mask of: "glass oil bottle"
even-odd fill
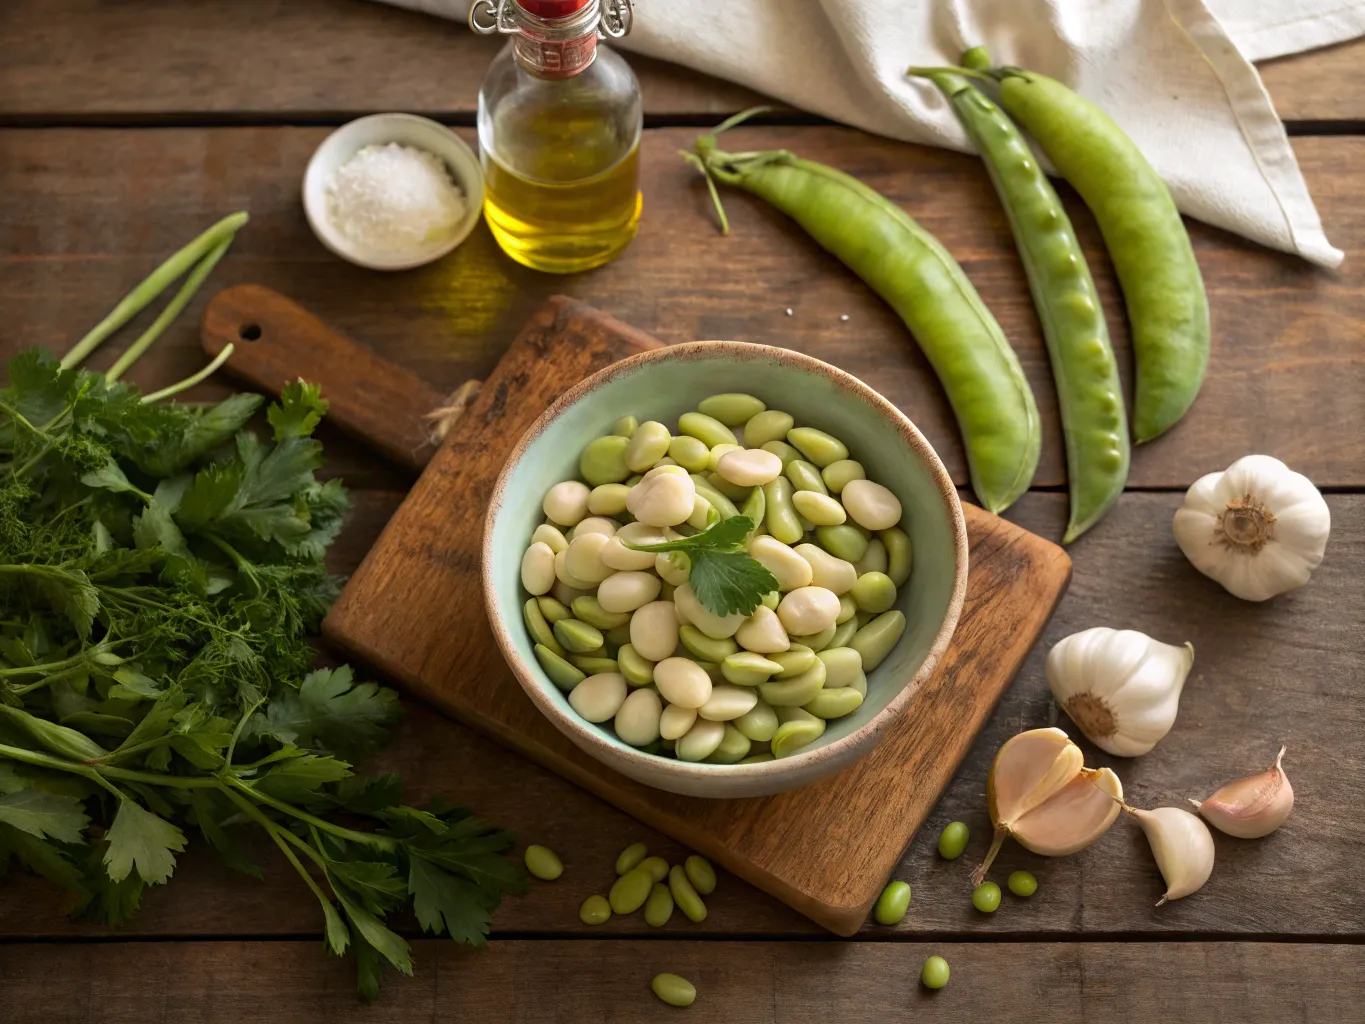
[[[495,238],[509,257],[531,268],[554,273],[572,273],[601,265],[620,254],[636,234],[642,205],[639,183],[639,148],[643,122],[640,89],[634,73],[620,56],[598,43],[600,38],[618,38],[628,33],[632,14],[630,0],[478,0],[470,11],[470,28],[481,34],[501,33],[513,37],[491,66],[480,90],[477,122],[485,185],[485,217]]]

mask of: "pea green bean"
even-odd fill
[[[973,891],[972,902],[975,908],[984,913],[993,913],[998,909],[1001,899],[1001,890],[996,882],[986,881],[977,886]]]
[[[524,619],[529,633],[535,643],[545,647],[560,658],[565,658],[567,653],[553,634],[552,627],[546,619],[536,598],[530,598],[523,607]]]
[[[961,65],[970,70],[987,70],[993,65],[987,47],[981,46],[976,46],[964,51],[961,57]]]
[[[764,486],[766,509],[766,524],[768,531],[774,538],[787,544],[794,544],[800,541],[804,534],[791,499],[793,488],[791,482],[784,477],[778,477]]]
[[[826,648],[846,648],[856,634],[858,627],[856,619],[851,618],[842,623],[837,623],[834,634],[832,635]]]
[[[921,982],[927,988],[936,990],[945,987],[949,980],[950,970],[947,962],[942,956],[931,956],[926,959],[921,972]]]
[[[751,537],[764,525],[766,510],[766,498],[763,488],[759,486],[751,488],[748,496],[739,510],[739,514],[748,518],[756,525],[750,535]]]
[[[831,688],[827,686],[817,692],[813,698],[802,706],[804,710],[821,719],[831,720],[843,717],[858,709],[863,702],[865,695],[853,687],[843,687]]]
[[[713,470],[706,475],[707,482],[714,489],[725,495],[732,502],[741,502],[747,500],[751,488],[735,484],[726,480]]]
[[[626,511],[626,504],[629,488],[623,483],[610,483],[597,486],[590,492],[588,506],[590,512],[596,516],[612,517],[620,515]]]
[[[619,672],[619,665],[617,660],[607,657],[584,655],[570,654],[567,659],[571,664],[589,676],[604,673],[614,673]]]
[[[684,864],[685,873],[695,889],[702,896],[710,895],[716,888],[717,880],[715,871],[709,861],[697,854],[692,854],[685,859]]]
[[[707,917],[706,906],[686,875],[684,868],[680,865],[673,865],[670,869],[668,877],[669,889],[678,908],[694,923],[699,923]]]
[[[1014,895],[1025,898],[1030,897],[1037,891],[1038,885],[1036,877],[1028,871],[1016,870],[1010,874],[1007,880],[1007,886]]]
[[[855,525],[850,522],[838,525],[820,526],[814,531],[818,544],[831,554],[848,562],[857,562],[865,555],[870,539]]]
[[[562,619],[572,617],[572,613],[569,607],[550,596],[542,596],[535,599],[539,608],[546,621],[551,625]]]
[[[939,243],[895,204],[851,176],[783,151],[732,154],[718,151],[715,132],[697,139],[695,160],[709,177],[754,193],[797,221],[818,243],[842,261],[896,310],[917,340],[943,384],[961,428],[975,492],[989,510],[999,513],[1026,491],[1037,467],[1042,432],[1035,402],[1016,355],[964,272]],[[733,126],[739,119],[731,118],[720,130]]]
[[[696,990],[693,984],[680,976],[672,973],[661,973],[652,978],[651,987],[656,996],[667,1004],[676,1007],[689,1007],[696,999]]]
[[[686,435],[673,436],[667,453],[677,464],[692,473],[699,473],[705,471],[708,465],[710,456],[710,447],[702,440]]]
[[[647,871],[655,883],[663,882],[668,876],[669,866],[666,860],[659,856],[655,855],[646,857],[636,866],[641,870]]]
[[[642,657],[631,644],[625,644],[620,647],[617,653],[617,662],[621,673],[629,684],[636,687],[647,686],[653,682],[654,663]]]
[[[642,841],[630,845],[621,851],[615,863],[615,871],[617,875],[621,876],[637,867],[648,855],[648,848]]]
[[[803,527],[807,522],[813,527],[828,527],[840,525],[846,521],[847,514],[843,506],[835,498],[809,490],[798,490],[793,495],[793,504],[803,521]]]
[[[784,466],[784,473],[791,482],[795,490],[813,491],[823,495],[828,495],[829,491],[821,475],[821,471],[811,463],[801,459],[796,459]]]
[[[730,518],[739,514],[738,510],[731,500],[712,486],[707,478],[699,475],[692,475],[695,491],[716,508],[722,518]]]
[[[579,464],[580,476],[593,486],[610,483],[618,483],[628,478],[630,471],[626,463],[625,454],[631,439],[617,435],[607,435],[593,440],[583,449]]]
[[[802,635],[791,638],[796,642],[816,652],[822,651],[831,644],[838,630],[837,624],[833,624],[817,634]]]
[[[616,420],[612,427],[612,434],[632,438],[638,426],[638,419],[633,415],[628,414]]]
[[[1085,256],[1062,204],[1021,132],[1001,109],[961,75],[935,73],[928,76],[949,99],[982,156],[1012,228],[1050,356],[1067,454],[1071,513],[1063,542],[1074,540],[1106,513],[1124,490],[1130,459],[1122,389],[1102,307]],[[1139,390],[1143,380],[1139,353]],[[1174,227],[1184,236],[1177,215]],[[1140,231],[1152,230],[1145,222]]]
[[[832,463],[824,468],[821,472],[822,478],[830,493],[840,494],[846,485],[854,480],[866,479],[866,472],[861,463],[850,459],[843,459]]]
[[[876,614],[887,611],[894,605],[897,598],[897,588],[888,575],[882,572],[869,572],[860,576],[854,584],[851,593],[859,609]]]
[[[811,427],[798,427],[789,431],[786,440],[804,454],[810,462],[821,468],[848,458],[848,448],[840,440],[825,432]]]
[[[954,860],[961,856],[967,847],[970,836],[968,827],[962,821],[954,821],[945,826],[937,842],[937,848],[941,857],[948,860]]]
[[[715,750],[704,759],[706,763],[727,765],[736,763],[750,753],[751,741],[730,722],[724,723],[722,738]]]
[[[678,427],[680,434],[696,438],[705,444],[708,450],[722,443],[738,444],[738,440],[731,429],[713,417],[699,412],[689,412],[679,416]]]
[[[775,611],[780,604],[781,596],[778,591],[771,591],[765,594],[761,600],[762,605],[771,610]]]
[[[769,660],[781,665],[781,671],[776,675],[776,679],[786,679],[799,675],[811,668],[817,658],[814,651],[798,643],[793,643],[788,651],[767,656]]]
[[[861,655],[857,651],[845,646],[831,645],[831,647],[820,652],[816,656],[826,667],[825,687],[837,687],[853,686],[856,680],[863,672]]]
[[[784,441],[774,440],[761,445],[762,449],[778,456],[782,462],[784,470],[793,461],[801,458],[801,453]]]
[[[752,754],[737,763],[741,765],[764,763],[776,760],[770,750],[756,754]]]
[[[779,724],[776,713],[772,706],[760,699],[753,709],[733,721],[733,725],[743,734],[754,743],[770,741],[775,733]]]
[[[723,443],[713,447],[709,453],[707,470],[709,474],[713,474],[717,472],[720,461],[726,454],[735,451],[741,451],[744,449],[738,444]]]
[[[782,671],[782,664],[766,656],[750,652],[737,652],[729,655],[721,662],[720,669],[724,678],[735,685],[748,686],[756,686],[767,681],[775,674]]]
[[[905,615],[897,609],[880,614],[861,627],[848,645],[858,651],[862,657],[864,672],[870,672],[877,668],[898,642],[905,629]]]
[[[633,473],[644,473],[669,453],[672,439],[671,433],[666,425],[658,421],[651,420],[640,424],[631,438],[625,453],[626,466]]]
[[[671,893],[666,885],[656,883],[652,888],[644,908],[644,917],[647,924],[657,928],[666,926],[671,918],[674,908],[674,901]]]
[[[685,649],[700,661],[723,663],[729,656],[739,653],[739,646],[732,638],[712,639],[691,624],[680,626],[679,638]]]
[[[763,700],[775,707],[799,707],[809,702],[823,688],[826,677],[826,669],[823,662],[816,660],[807,670],[795,676],[759,684],[759,692]]]
[[[575,653],[586,654],[600,649],[603,645],[604,639],[601,631],[587,622],[573,618],[554,623],[553,630],[555,637],[566,650]]]
[[[1061,175],[1075,188],[1095,216],[1121,284],[1131,326],[1137,373],[1133,427],[1138,442],[1153,439],[1181,419],[1198,394],[1208,362],[1210,330],[1207,301],[1199,267],[1179,212],[1165,184],[1135,144],[1105,112],[1053,78],[1015,68],[997,70],[1002,105],[1047,154]]]
[[[746,425],[748,421],[766,410],[766,404],[754,396],[742,393],[725,393],[708,397],[698,404],[698,411],[716,420],[729,427],[741,427]]]
[[[780,724],[771,742],[772,752],[775,758],[780,759],[795,754],[824,734],[826,722],[797,707],[782,707],[777,710]]]
[[[591,926],[603,924],[611,918],[612,912],[609,902],[606,898],[600,895],[594,895],[587,898],[580,907],[579,916],[581,921],[585,924]]]
[[[552,881],[559,878],[563,872],[563,864],[559,857],[550,849],[541,845],[529,845],[525,851],[524,860],[528,872],[536,878],[545,881]]]
[[[654,883],[649,871],[642,871],[637,867],[618,877],[611,887],[608,896],[608,901],[613,914],[624,915],[632,913],[645,904]]]
[[[901,881],[891,881],[884,889],[874,906],[873,917],[877,923],[886,926],[893,926],[900,923],[907,914],[911,898],[911,889],[908,883]]]
[[[795,425],[794,417],[784,412],[775,410],[767,410],[756,415],[744,425],[744,443],[746,448],[765,448],[769,442],[785,442],[786,435]]]
[[[631,618],[631,613],[619,613],[609,612],[602,608],[596,597],[591,595],[585,595],[575,598],[571,605],[573,617],[603,631],[628,623]]]
[[[624,624],[608,629],[604,634],[604,644],[607,651],[617,650],[630,642],[629,624]]]
[[[862,559],[853,564],[859,576],[869,572],[887,573],[889,568],[889,558],[883,541],[878,537],[872,537],[869,542],[868,547]]]
[[[571,690],[586,677],[584,673],[565,660],[545,645],[537,643],[533,649],[535,656],[548,677],[557,686],[566,691]]]

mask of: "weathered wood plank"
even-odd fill
[[[443,117],[472,117],[481,81],[504,39],[477,36],[455,22],[362,0],[144,0],[134,4],[93,0],[7,0],[0,8],[0,116],[49,117],[166,115],[168,121],[225,115],[244,120],[300,115],[335,120],[383,110],[401,110]],[[640,79],[647,113],[653,117],[727,113],[753,104],[758,97],[748,90],[664,61],[633,55],[628,58]]]
[[[1120,501],[1109,528],[1089,534],[1074,546],[1074,581],[1051,625],[895,874],[913,885],[914,903],[898,934],[993,932],[1001,935],[1145,933],[1322,937],[1365,934],[1365,894],[1356,882],[1365,826],[1342,799],[1365,783],[1364,719],[1356,696],[1365,683],[1360,622],[1365,621],[1365,496],[1330,496],[1334,529],[1326,560],[1309,586],[1264,605],[1239,603],[1189,567],[1170,540],[1169,523],[1179,495],[1129,493]],[[1021,729],[1047,724],[1049,696],[1042,669],[1045,650],[1063,636],[1094,624],[1138,628],[1168,642],[1194,641],[1198,656],[1175,729],[1150,755],[1128,761],[1090,752],[1090,764],[1110,764],[1123,779],[1130,802],[1149,807],[1204,796],[1222,782],[1265,766],[1281,743],[1289,744],[1286,769],[1297,790],[1296,809],[1283,830],[1262,841],[1216,837],[1218,866],[1204,891],[1156,909],[1162,885],[1140,832],[1122,820],[1094,847],[1065,861],[1043,859],[1008,844],[992,877],[1023,867],[1039,876],[1040,891],[1028,902],[1011,899],[989,919],[971,910],[967,875],[987,847],[984,780],[998,744]],[[563,879],[505,904],[494,922],[499,933],[583,933],[576,915],[581,900],[609,885],[615,853],[637,839],[674,861],[682,849],[569,784],[411,701],[409,713],[381,764],[405,772],[417,798],[441,792],[517,832],[523,842],[545,842],[563,854],[569,869]],[[150,892],[127,933],[145,935],[294,934],[319,932],[318,908],[287,866],[269,858],[265,883],[232,875],[201,850],[185,855],[172,886]],[[667,931],[678,934],[812,934],[810,923],[734,878],[725,877],[702,927],[675,920]],[[21,878],[0,887],[0,937],[104,934],[62,918],[63,898],[43,883]],[[354,565],[396,505],[396,495],[360,495],[355,521],[336,550],[339,571]],[[1066,520],[1062,495],[1033,493],[1021,503],[1019,520],[1034,531],[1055,532]],[[945,863],[933,853],[938,831],[950,820],[966,821],[974,834],[967,856]],[[636,916],[605,925],[603,931],[657,934]]]
[[[254,217],[214,277],[215,288],[250,280],[273,287],[443,390],[487,374],[532,309],[553,292],[567,292],[665,341],[728,337],[784,345],[827,359],[871,383],[914,418],[959,481],[966,481],[962,450],[946,402],[922,355],[888,307],[782,217],[743,193],[726,195],[734,231],[718,237],[703,185],[675,152],[695,138],[694,129],[647,131],[642,158],[646,210],[640,236],[620,260],[592,273],[566,278],[529,272],[501,255],[484,226],[448,259],[405,274],[376,274],[340,262],[310,236],[295,187],[323,130],[289,128],[126,131],[10,131],[0,152],[0,298],[13,326],[0,341],[0,355],[38,342],[63,349],[165,255],[223,213],[245,207]],[[1334,240],[1349,252],[1345,268],[1334,276],[1196,224],[1192,233],[1211,296],[1215,343],[1209,378],[1192,412],[1178,428],[1136,452],[1130,484],[1149,487],[1184,486],[1252,449],[1276,455],[1324,485],[1365,485],[1365,449],[1358,431],[1323,426],[1365,422],[1365,354],[1358,328],[1365,319],[1365,207],[1356,200],[1365,183],[1365,138],[1296,139],[1299,154]],[[736,149],[786,146],[850,170],[903,205],[958,256],[1018,349],[1043,413],[1045,447],[1036,485],[1062,484],[1064,464],[1050,373],[1021,268],[998,204],[979,166],[967,156],[888,142],[844,128],[739,129],[730,142]],[[153,388],[180,379],[203,364],[193,323],[203,299],[135,370],[134,378]],[[1094,224],[1072,197],[1071,206],[1098,277],[1125,376],[1132,361],[1116,288]],[[397,487],[376,460],[340,444],[329,449],[334,470],[362,485]],[[197,394],[223,394],[228,382],[216,381]],[[111,360],[125,336],[94,360]]]
[[[698,987],[691,1013],[709,1021],[776,1024],[993,1021],[1002,1024],[1079,1024],[1092,1021],[1215,1022],[1254,1024],[1356,1020],[1365,985],[1365,946],[1236,943],[726,943],[615,941],[496,941],[483,951],[466,951],[432,939],[416,943],[417,973],[411,980],[391,974],[377,1003],[366,1008],[356,999],[349,964],[327,957],[319,944],[300,942],[213,942],[0,946],[6,1008],[21,1013],[26,1024],[210,1024],[381,1021],[396,1024],[458,1019],[486,1024],[675,1021],[679,1012],[653,997],[648,982],[658,972],[680,973]],[[919,969],[927,955],[944,955],[953,971],[949,985],[934,993],[918,983]]]
[[[472,35],[454,22],[356,0],[152,0],[133,4],[91,0],[9,0],[0,7],[0,116],[61,117],[139,115],[277,117],[293,114],[341,118],[381,110],[408,110],[446,117],[471,117],[482,76],[502,42]],[[1355,42],[1263,63],[1260,72],[1281,116],[1289,121],[1365,120],[1355,80],[1365,42]],[[660,118],[728,113],[753,104],[755,95],[742,87],[668,63],[631,55],[629,59],[640,77],[648,115]]]

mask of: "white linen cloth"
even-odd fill
[[[676,62],[747,86],[797,107],[892,138],[970,151],[971,147],[950,108],[931,83],[905,78],[907,66],[955,64],[966,47],[985,44],[997,65],[1016,64],[1059,78],[1102,107],[1131,135],[1164,178],[1183,212],[1201,220],[1325,266],[1337,266],[1344,255],[1329,243],[1283,128],[1252,61],[1331,44],[1365,34],[1365,0],[635,0],[635,26],[622,48]],[[450,18],[466,19],[471,0],[386,0]]]

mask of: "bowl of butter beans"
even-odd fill
[[[716,341],[667,346],[614,364],[569,390],[521,437],[494,488],[484,530],[482,578],[494,636],[524,691],[561,732],[604,765],[661,790],[706,797],[738,797],[782,792],[837,771],[869,752],[908,707],[946,649],[961,609],[967,576],[967,534],[956,489],[934,450],[900,410],[853,376],[809,356],[766,346]]]

